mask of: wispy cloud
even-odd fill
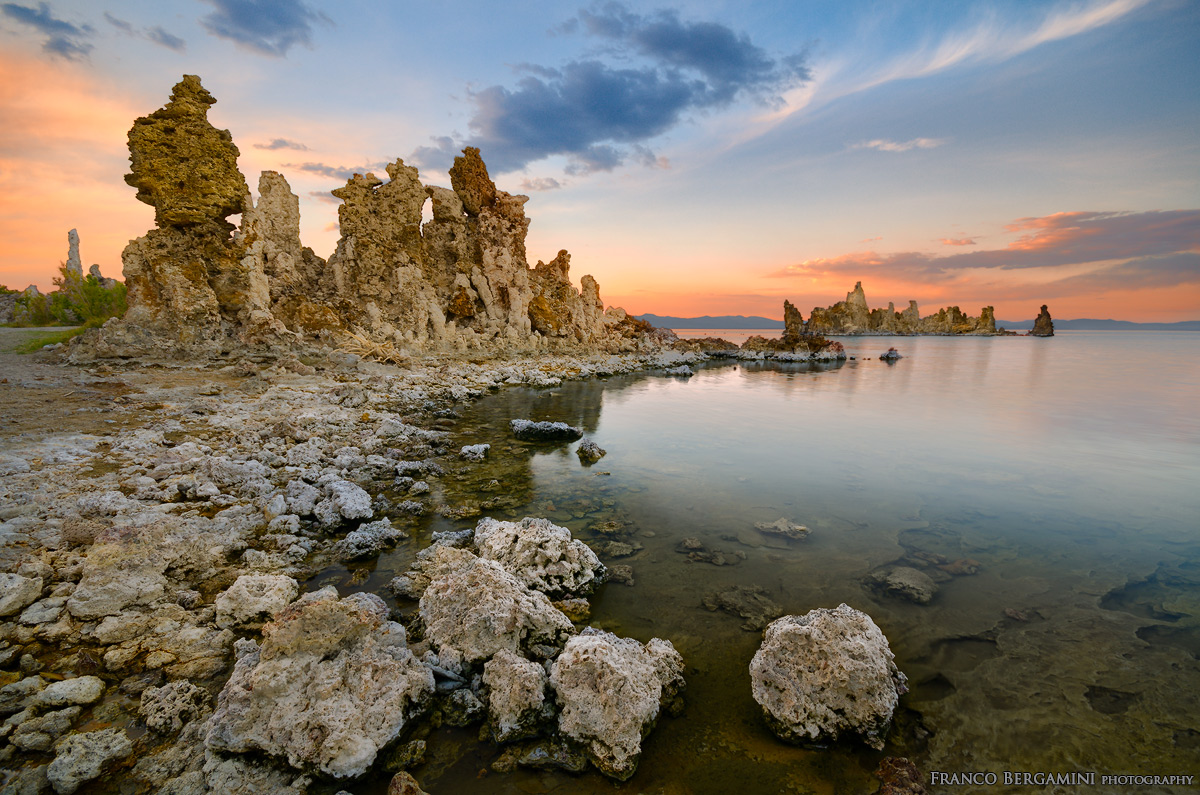
[[[319,175],[343,181],[349,180],[355,173],[362,174],[378,172],[382,173],[388,164],[384,162],[349,168],[314,162],[307,162],[303,163],[283,163],[281,167]]]
[[[200,20],[203,27],[212,35],[229,40],[249,51],[268,56],[284,57],[289,49],[297,44],[312,48],[313,24],[332,24],[331,20],[322,13],[314,10],[300,0],[202,0],[216,9]]]
[[[522,190],[538,192],[556,190],[563,188],[564,184],[558,180],[551,178],[535,178],[531,179],[523,179],[520,184]]]
[[[942,238],[940,241],[942,245],[949,246],[972,246],[976,245],[976,241],[971,238]]]
[[[1040,284],[1069,285],[1092,290],[1190,285],[1200,285],[1200,210],[1139,212],[1069,212],[1019,219],[1006,226],[1007,230],[1020,236],[1003,248],[945,255],[916,252],[891,253],[859,252],[801,262],[766,275],[773,277],[864,279],[871,275],[930,283],[938,280],[992,272],[1037,271],[1036,279]],[[962,246],[962,242],[946,239],[943,243]]]
[[[520,77],[514,87],[493,85],[469,94],[475,107],[466,144],[479,147],[496,172],[513,171],[549,156],[560,155],[568,159],[567,173],[579,175],[612,170],[631,160],[658,168],[669,165],[648,148],[647,142],[677,126],[691,113],[720,109],[742,98],[765,102],[777,100],[782,92],[810,78],[803,54],[774,57],[744,34],[719,23],[684,20],[674,9],[641,14],[616,1],[583,10],[558,30],[606,40],[603,54],[572,60],[556,68],[527,63],[517,67]],[[429,167],[444,168],[457,144],[440,142],[415,152],[413,157]]]
[[[926,138],[922,137],[901,142],[884,139],[875,139],[855,144],[851,148],[860,149],[866,148],[886,152],[892,152],[896,153],[905,152],[915,149],[931,149],[939,147],[947,143],[947,139]]]
[[[845,53],[814,68],[814,79],[787,92],[782,106],[762,115],[740,135],[741,140],[757,135],[799,112],[892,82],[926,77],[955,67],[983,63],[995,63],[1010,59],[1047,43],[1081,35],[1120,21],[1154,0],[1084,0],[1080,2],[1063,2],[1043,4],[1034,8],[1045,8],[1035,19],[1018,21],[1002,19],[995,11],[989,11],[980,19],[883,62],[873,62],[868,53]]]
[[[301,143],[282,138],[276,138],[265,144],[259,143],[252,144],[253,148],[264,150],[279,150],[283,149],[301,151],[309,151],[308,147]]]
[[[35,8],[14,3],[4,3],[0,9],[6,17],[35,29],[47,37],[42,46],[45,52],[69,60],[85,60],[94,47],[87,39],[91,38],[96,31],[88,24],[77,25],[54,16],[48,4],[43,1]]]
[[[117,17],[106,11],[103,18],[116,29],[130,36],[143,38],[151,42],[180,53],[186,52],[186,41],[170,33],[160,26],[154,26],[140,31],[129,21]]]
[[[182,38],[175,36],[157,25],[147,29],[146,36],[150,41],[177,52],[184,52],[186,49],[186,43]]]

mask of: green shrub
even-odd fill
[[[127,293],[125,285],[119,281],[110,287],[105,287],[95,276],[82,274],[67,268],[64,263],[59,269],[60,275],[53,280],[57,290],[49,294],[23,295],[18,298],[14,312],[14,325],[25,326],[100,324],[109,318],[122,316],[127,309]]]

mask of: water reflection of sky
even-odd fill
[[[979,499],[1012,499],[1015,484],[1002,488],[996,479],[1008,476],[1026,490],[1032,485],[1075,502],[1075,509],[1086,514],[1134,508],[1129,502],[1172,501],[1180,527],[1198,512],[1194,486],[1200,474],[1200,420],[1190,404],[1200,393],[1200,371],[1195,358],[1200,336],[1074,334],[1051,339],[845,338],[854,362],[819,373],[797,365],[745,365],[705,368],[690,380],[648,380],[606,397],[597,438],[638,466],[766,477],[783,486],[783,471],[801,471],[820,481],[829,471],[855,464],[878,490],[923,489],[935,481],[947,486],[991,482]],[[892,366],[874,357],[895,342],[907,357]],[[719,450],[722,461],[708,458]]]
[[[916,685],[904,704],[937,732],[927,746],[900,750],[934,769],[1048,769],[1068,753],[1081,765],[1121,764],[1133,768],[1188,755],[1174,744],[1200,708],[1200,674],[1192,648],[1200,649],[1200,527],[1200,420],[1191,406],[1200,392],[1200,335],[1069,333],[1053,338],[841,338],[854,360],[835,367],[744,363],[703,365],[691,379],[647,374],[566,384],[553,390],[507,389],[472,408],[472,415],[500,430],[511,416],[582,423],[609,454],[592,468],[581,467],[568,445],[527,449],[513,460],[532,485],[532,501],[514,513],[544,515],[596,543],[595,522],[616,517],[640,551],[630,559],[638,586],[606,586],[593,600],[595,622],[628,635],[673,638],[691,667],[689,715],[657,729],[644,761],[650,786],[661,775],[675,776],[698,792],[724,791],[689,752],[720,726],[729,750],[711,761],[731,779],[764,777],[745,792],[774,792],[803,764],[805,786],[820,787],[843,775],[861,791],[875,762],[858,756],[784,749],[764,734],[744,687],[745,667],[756,643],[731,617],[710,614],[699,606],[704,594],[731,585],[763,585],[787,613],[846,602],[870,613],[892,641],[898,663]],[[923,566],[935,554],[978,561],[978,574],[941,578],[939,595],[924,607],[873,592],[863,584],[870,572],[897,564]],[[754,537],[753,524],[784,516],[814,529],[803,542],[771,546]],[[675,550],[685,536],[745,557],[732,568],[691,562]],[[750,751],[778,755],[778,770],[742,765]],[[892,344],[906,356],[891,366],[876,358]],[[1007,607],[1034,617],[1027,624],[1005,618]]]

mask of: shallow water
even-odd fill
[[[438,496],[448,504],[482,503],[484,516],[547,516],[595,546],[614,539],[634,546],[634,555],[604,562],[632,566],[635,585],[607,584],[593,599],[593,625],[641,639],[671,638],[687,662],[688,708],[682,718],[663,718],[647,740],[638,774],[622,786],[599,777],[523,771],[479,777],[498,751],[468,730],[434,732],[426,766],[413,771],[429,792],[851,793],[875,791],[871,773],[883,755],[909,755],[923,771],[1048,771],[1142,774],[1200,774],[1200,414],[1200,333],[1067,332],[1053,338],[841,338],[853,360],[837,366],[713,364],[688,379],[647,375],[568,383],[553,389],[508,388],[467,408],[453,430],[456,443],[491,442],[490,459],[446,474]],[[750,695],[747,666],[762,637],[738,617],[702,607],[704,596],[732,585],[759,585],[788,614],[847,603],[870,614],[887,635],[910,685],[884,753],[851,743],[820,749],[785,746],[769,734]],[[580,424],[609,454],[593,467],[582,467],[571,444],[538,445],[512,441],[506,421],[518,417]],[[869,589],[863,578],[896,564],[921,569],[940,584],[931,604],[920,605]],[[476,519],[434,519],[412,543],[379,560],[368,582],[382,586],[436,530],[474,525]],[[761,534],[752,526],[784,517],[812,529],[809,538],[788,542]],[[694,562],[675,548],[692,536],[734,565]],[[876,358],[893,343],[906,357],[891,365]]]

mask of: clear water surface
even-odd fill
[[[467,407],[452,432],[461,443],[491,442],[491,457],[444,477],[440,496],[448,505],[479,504],[484,516],[547,516],[603,551],[612,540],[629,544],[634,554],[602,560],[632,567],[634,585],[608,584],[593,598],[593,625],[645,641],[655,636],[671,639],[687,661],[687,710],[681,718],[664,717],[646,741],[638,774],[619,786],[596,774],[531,771],[483,774],[499,751],[469,730],[440,729],[430,736],[428,762],[413,772],[429,792],[530,793],[862,793],[876,790],[872,772],[883,755],[906,755],[925,771],[1027,771],[1200,775],[1200,333],[1064,332],[1053,338],[841,338],[853,360],[837,366],[745,363],[703,365],[691,379],[650,374],[566,383],[554,389],[509,388]],[[847,603],[870,614],[886,634],[909,684],[884,753],[850,742],[814,749],[785,745],[770,735],[750,694],[747,666],[762,637],[737,616],[704,608],[703,597],[736,585],[762,587],[786,614]],[[580,465],[572,444],[532,445],[511,439],[506,422],[517,417],[580,424],[609,454],[591,468]],[[895,566],[918,568],[939,584],[931,604],[919,605],[870,586],[871,574]],[[369,577],[379,585],[405,567],[427,536],[381,559]],[[753,529],[782,517],[812,528],[804,541],[783,541]],[[695,562],[677,550],[682,539],[693,537],[734,565]],[[454,522],[438,517],[425,530],[474,526],[474,517]],[[892,365],[876,358],[892,344],[906,357]],[[999,785],[988,792],[1053,791]]]

